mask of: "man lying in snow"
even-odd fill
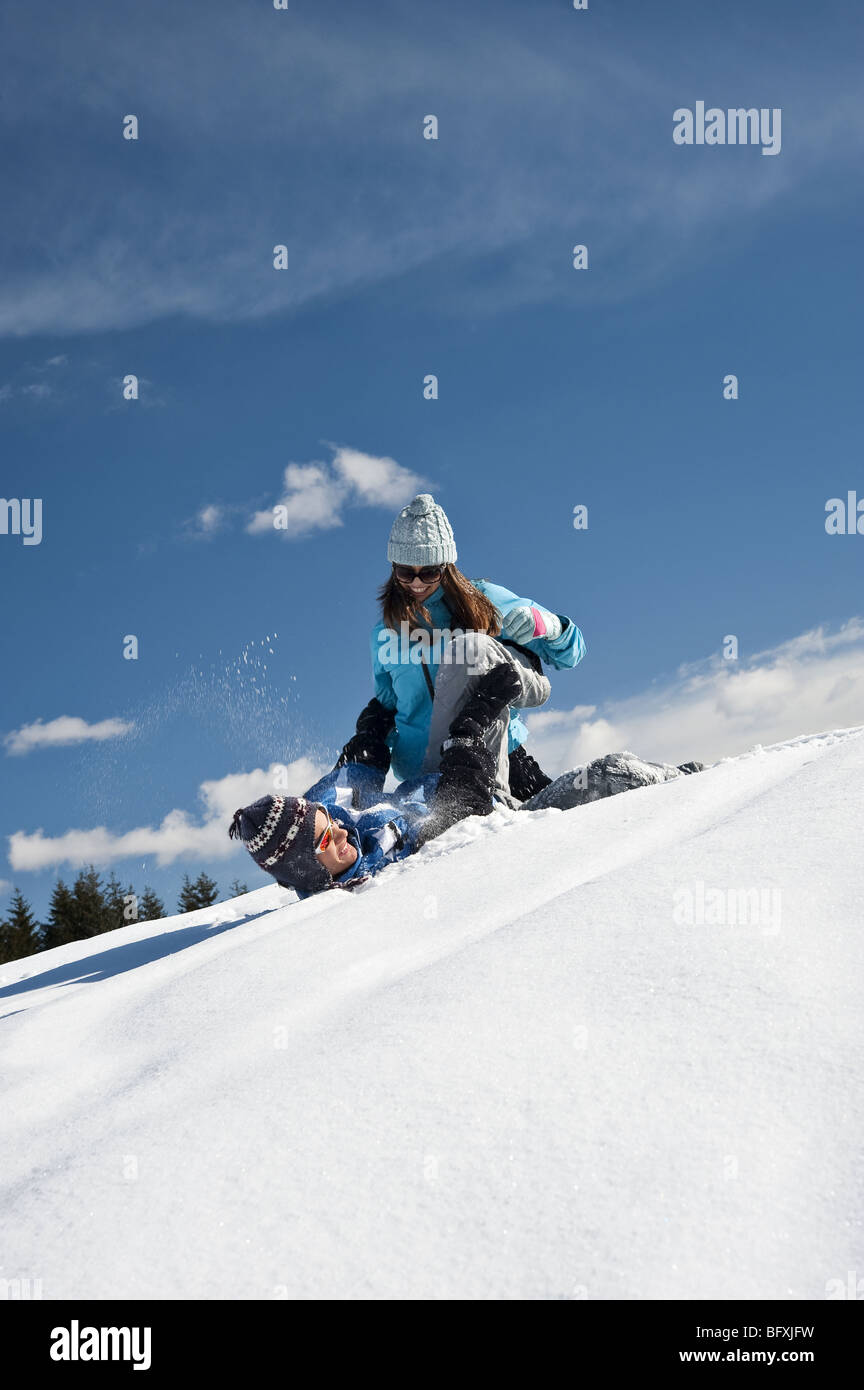
[[[267,796],[236,813],[229,834],[239,836],[258,864],[284,886],[293,888],[301,899],[324,889],[357,887],[385,867],[416,852],[430,838],[431,814],[426,798],[433,802],[439,774],[433,773],[403,784],[383,798],[384,773],[370,766],[348,762],[334,768],[301,797]],[[703,768],[698,762],[674,766],[646,762],[625,751],[594,760],[584,768],[566,772],[519,809],[569,808],[629,789],[665,781]]]
[[[229,833],[239,836],[257,863],[283,885],[294,889],[302,899],[320,890],[338,887],[351,890],[388,865],[415,852],[420,847],[422,826],[430,816],[424,798],[424,778],[403,784],[384,801],[382,790],[384,776],[369,766],[349,763],[328,773],[302,797],[267,796],[236,813]],[[431,795],[438,774],[430,774],[428,789]]]
[[[438,666],[428,748],[421,775],[404,782],[385,799],[383,789],[391,758],[386,736],[391,713],[374,698],[359,717],[356,733],[343,749],[335,767],[301,797],[268,796],[235,813],[228,835],[241,839],[258,865],[302,898],[327,888],[354,888],[387,865],[410,855],[461,819],[474,814],[489,815],[498,805],[516,809],[567,808],[635,786],[665,780],[700,768],[700,764],[669,765],[644,763],[630,754],[612,755],[563,776],[522,804],[510,793],[507,731],[510,707],[534,707],[548,700],[550,685],[533,653],[479,633],[465,633],[462,648]]]

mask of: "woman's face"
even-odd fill
[[[348,832],[334,819],[331,823],[333,830],[332,837],[326,849],[315,856],[335,878],[346,871],[357,859],[357,848],[349,841]],[[328,815],[320,809],[315,812],[314,841],[316,844],[328,826]]]
[[[419,567],[411,567],[415,571],[413,579],[409,580],[396,571],[397,581],[403,589],[410,593],[415,600],[422,604],[440,585],[443,571],[439,572],[431,581],[424,581],[416,572]],[[400,567],[400,570],[405,570],[409,567]]]

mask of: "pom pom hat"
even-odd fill
[[[387,561],[415,567],[443,564],[457,561],[457,553],[453,532],[446,514],[430,494],[419,494],[398,515],[392,526],[387,551]]]
[[[257,864],[284,886],[306,893],[313,893],[334,885],[332,876],[314,853],[315,829],[315,814],[320,806],[301,797],[265,796],[247,807],[236,811],[228,835],[241,840]]]

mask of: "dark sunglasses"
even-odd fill
[[[409,583],[417,577],[424,583],[429,583],[440,578],[445,567],[442,565],[422,567],[418,569],[411,567],[394,563],[392,567],[395,577],[402,582]]]

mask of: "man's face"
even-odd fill
[[[317,860],[324,865],[334,877],[338,877],[356,862],[358,852],[356,847],[350,843],[347,832],[337,821],[333,820],[331,839],[326,849],[316,855]],[[314,841],[316,844],[327,828],[329,816],[319,808],[315,814],[315,824]]]

